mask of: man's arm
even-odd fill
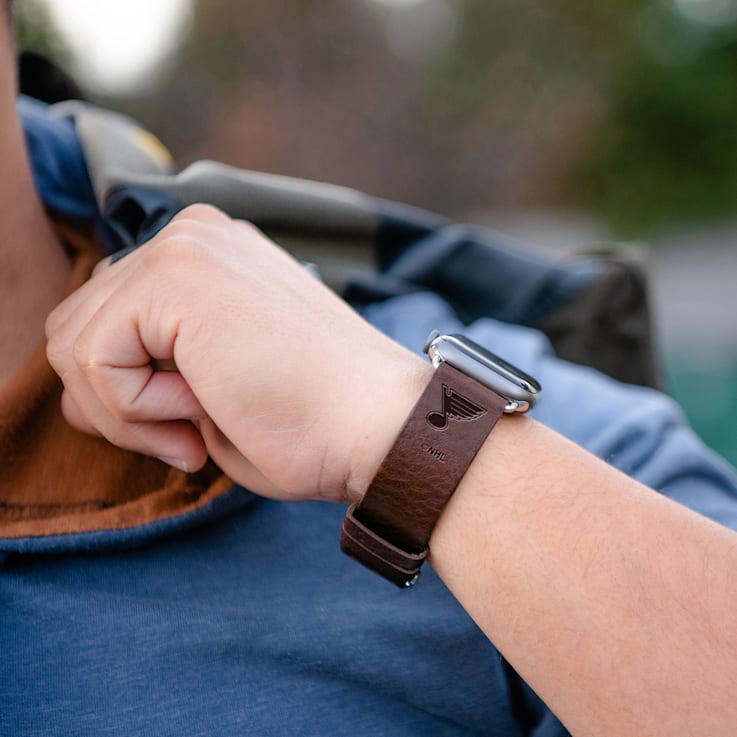
[[[733,624],[737,598],[737,535],[638,484],[548,429],[529,420],[504,419],[492,433],[446,509],[431,540],[431,563],[476,622],[574,735],[734,735],[737,728],[737,633]],[[521,448],[529,461],[521,464]]]
[[[143,250],[104,270],[53,313],[48,322],[50,359],[65,383],[64,413],[79,428],[103,434],[119,445],[168,458],[179,465],[194,468],[210,453],[229,474],[255,491],[283,499],[320,498],[335,501],[360,498],[427,380],[428,365],[375,331],[292,260],[256,232],[208,208],[190,208]],[[503,418],[483,447],[442,516],[431,540],[432,564],[479,625],[575,735],[733,735],[737,728],[737,710],[731,702],[737,687],[737,641],[731,622],[737,599],[733,573],[737,535],[659,496],[533,420]],[[151,360],[175,360],[180,373],[155,371]]]

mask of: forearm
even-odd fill
[[[731,625],[737,605],[737,584],[733,573],[737,556],[737,535],[643,487],[556,434],[531,420],[504,418],[490,436],[450,502],[431,539],[432,564],[476,622],[575,735],[733,735],[737,726],[737,637]]]

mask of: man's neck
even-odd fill
[[[70,263],[49,222],[35,190],[21,129],[16,117],[6,115],[0,123],[0,159],[3,163],[3,174],[0,180],[0,388],[17,373],[43,339],[43,329],[46,315],[64,297],[70,273]]]

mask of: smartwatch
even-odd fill
[[[418,580],[421,566],[429,554],[428,543],[436,522],[488,434],[503,414],[527,412],[541,395],[541,387],[534,378],[462,335],[445,335],[433,330],[423,347],[436,371],[409,416],[361,502],[348,508],[341,534],[341,549],[347,554],[402,588],[410,587]]]

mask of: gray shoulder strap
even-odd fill
[[[211,161],[199,161],[177,173],[170,155],[159,141],[128,117],[76,101],[59,103],[53,107],[54,114],[74,119],[100,209],[104,212],[107,200],[111,193],[123,187],[136,186],[154,189],[170,195],[184,206],[202,202],[213,204],[233,217],[250,220],[272,232],[313,234],[317,237],[371,242],[378,227],[378,220],[368,196],[349,188],[283,176],[244,170]]]

